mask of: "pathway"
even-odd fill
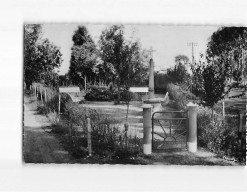
[[[51,129],[51,124],[46,116],[40,115],[35,111],[35,108],[32,108],[31,105],[32,100],[24,96],[24,117],[23,140],[23,159],[25,163],[64,163],[69,162],[69,157],[68,152],[64,151],[58,140],[54,136],[49,134],[49,132]]]

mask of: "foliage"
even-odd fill
[[[59,98],[58,93],[47,100],[47,102],[43,102],[43,104],[39,103],[37,109],[40,114],[46,114],[46,115],[50,113],[51,112],[58,112]],[[64,113],[65,111],[65,107],[66,103],[71,102],[72,102],[71,98],[68,94],[64,93],[61,93],[60,100],[60,113]]]
[[[214,61],[208,64],[200,61],[197,63],[192,67],[193,76],[192,79],[192,93],[200,99],[199,104],[205,106],[207,106],[213,109],[214,105],[219,101],[221,100],[230,92],[231,88],[226,88],[227,86],[226,80],[227,76],[228,69],[222,65],[219,61]]]
[[[229,71],[227,76],[231,78],[234,71],[240,71],[240,72],[244,71],[246,76],[247,71],[246,64],[247,60],[247,56],[243,59],[244,55],[243,51],[247,49],[247,28],[245,27],[224,27],[220,28],[215,32],[211,36],[207,46],[207,57],[209,61],[218,60],[225,61],[229,61],[229,63],[223,64]],[[235,77],[236,80],[240,80],[240,78]]]
[[[187,56],[183,55],[179,55],[175,56],[175,61],[176,65],[180,65],[179,64],[183,65],[188,64],[189,60],[189,58]]]
[[[170,67],[167,71],[167,75],[169,79],[169,81],[175,84],[178,84],[187,82],[189,78],[189,75],[185,67],[185,65],[179,63],[178,65],[175,65],[173,69],[171,68]]]
[[[216,153],[222,157],[233,158],[233,157],[240,162],[246,162],[246,152],[245,147],[246,139],[244,134],[239,138],[238,131],[238,125],[237,119],[233,120],[229,118],[225,120],[225,123],[223,123],[222,117],[216,114],[217,120],[210,120],[211,116],[210,111],[209,110],[201,112],[198,112],[198,140],[199,146],[207,148],[211,151]]]
[[[84,82],[85,76],[89,78],[90,77],[91,79],[95,77],[95,73],[94,69],[96,65],[97,55],[97,51],[96,46],[93,40],[89,34],[86,27],[84,26],[79,26],[77,30],[74,33],[73,38],[72,36],[73,44],[71,54],[70,64],[69,71],[69,75],[71,80],[74,85],[80,85],[84,84]]]
[[[104,87],[94,87],[90,89],[89,92],[86,93],[85,98],[86,100],[91,101],[112,101],[113,99],[113,94],[108,88]]]
[[[59,76],[56,72],[52,71],[48,71],[50,72],[43,72],[40,74],[41,82],[45,84],[48,87],[58,89],[59,85]]]
[[[114,25],[108,29],[102,32],[99,43],[100,50],[100,54],[104,64],[110,64],[114,67],[114,71],[111,71],[112,75],[111,77],[117,85],[117,87],[125,87],[127,90],[131,85],[140,84],[143,80],[147,79],[147,67],[144,66],[144,59],[145,55],[141,52],[139,44],[137,41],[127,41],[124,37],[123,26]]]
[[[82,107],[78,107],[78,105],[74,103],[67,103],[65,112],[62,119],[70,122],[68,123],[72,126],[76,125],[77,126],[79,125],[82,130],[80,134],[77,139],[73,138],[69,138],[65,143],[74,157],[79,158],[88,153],[86,152],[87,144],[87,140],[85,139],[87,135],[87,117],[91,118],[90,119],[92,131],[91,136],[92,136],[92,140],[93,156],[98,155],[101,157],[105,157],[107,156],[111,158],[129,158],[132,156],[137,154],[140,149],[138,147],[134,149],[125,148],[121,145],[122,141],[121,140],[121,136],[123,135],[118,126],[114,125],[117,121],[113,118],[106,115],[104,115],[99,112],[95,110]],[[76,135],[76,132],[72,132],[73,135]],[[121,153],[117,152],[121,151]]]
[[[189,59],[187,56],[183,55],[179,55],[175,57],[175,66],[172,68],[167,69],[167,70],[166,74],[162,73],[155,72],[154,77],[154,82],[155,92],[157,93],[161,93],[165,94],[167,90],[167,85],[171,83],[178,85],[183,86],[184,89],[188,89],[190,86],[190,76],[186,68],[186,67],[188,63]]]
[[[67,72],[65,75],[59,75],[59,86],[68,86],[72,83],[71,82],[70,78]]]
[[[119,89],[115,88],[111,89],[107,87],[93,86],[91,86],[89,91],[86,93],[85,98],[86,100],[91,101],[112,101],[118,98],[118,93],[120,96],[120,101],[124,101],[126,102],[131,100],[133,96],[133,94],[127,90],[122,88]]]
[[[37,24],[26,24],[28,25],[24,25],[24,79],[27,86],[29,86],[34,82],[39,82],[42,78],[40,77],[41,73],[50,73],[54,71],[54,69],[60,67],[62,60],[61,55],[62,57],[62,55],[58,48],[47,39],[41,39],[41,32],[42,30],[41,25]]]
[[[180,110],[185,110],[187,106],[186,106],[189,102],[190,101],[194,98],[188,91],[183,90],[180,86],[179,86],[171,83],[167,85],[167,90],[169,94],[169,97],[174,101],[175,105],[176,108]]]

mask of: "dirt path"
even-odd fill
[[[49,134],[51,124],[45,116],[39,115],[31,105],[32,99],[24,97],[24,126],[23,131],[24,129],[23,152],[23,156],[24,162],[29,163],[65,163],[69,161],[69,157],[68,152],[64,151],[59,142],[54,136]]]

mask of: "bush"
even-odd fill
[[[188,103],[189,102],[184,93],[186,93],[177,85],[175,85],[171,83],[167,85],[167,91],[169,92],[169,96],[173,101],[174,99],[175,105],[175,107],[180,110],[185,110]]]
[[[59,95],[57,94],[55,95],[42,104],[40,102],[37,109],[40,114],[46,114],[46,115],[51,112],[58,112],[59,99]],[[72,102],[72,101],[71,97],[67,94],[66,93],[62,93],[60,97],[60,113],[64,113],[65,109],[66,102],[67,103]]]
[[[238,123],[237,118],[230,117],[226,117],[225,122],[223,122],[222,116],[215,113],[214,116],[214,120],[211,119],[211,110],[207,108],[200,107],[198,111],[198,140],[199,146],[207,148],[211,151],[216,153],[220,155],[221,157],[226,156],[230,158],[234,157],[236,159],[240,162],[246,162],[246,150],[245,146],[246,140],[245,136],[238,136]]]
[[[125,102],[130,101],[134,98],[134,94],[131,92],[125,89],[121,89],[119,90],[120,92],[120,101],[124,101]],[[114,99],[117,99],[118,97],[118,92],[117,88],[114,92]]]
[[[70,148],[70,152],[74,157],[79,158],[80,149],[83,156],[87,150],[87,117],[91,118],[90,119],[92,131],[91,135],[92,137],[92,141],[93,155],[97,155],[103,157],[107,157],[113,158],[116,156],[116,152],[121,150],[123,152],[130,152],[130,155],[134,154],[133,150],[131,153],[128,148],[123,148],[121,143],[122,143],[121,137],[122,133],[119,127],[115,125],[118,121],[111,117],[106,116],[95,110],[86,108],[78,105],[74,103],[67,103],[65,109],[64,115],[60,118],[68,125],[65,125],[72,129],[70,134],[79,136],[82,139],[79,139],[68,137],[68,141],[64,140],[63,143],[68,145],[66,147]],[[69,127],[68,123],[72,126],[79,126],[82,131],[76,133],[75,128]],[[125,158],[127,154],[125,155],[120,155],[119,159],[121,157]],[[136,152],[140,150],[135,150]],[[60,122],[61,125],[61,119]]]
[[[108,88],[107,87],[91,86],[90,89],[90,91],[85,95],[85,99],[89,101],[113,101],[113,100],[118,98],[118,90],[116,89],[111,90]],[[120,101],[129,101],[133,98],[133,94],[127,90],[122,88],[120,88]]]
[[[112,101],[113,99],[113,94],[108,88],[104,87],[91,87],[90,91],[86,93],[85,98],[86,100],[91,101]]]

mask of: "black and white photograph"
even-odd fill
[[[24,88],[23,159],[25,163],[111,164],[162,165],[244,166],[246,162],[246,107],[247,59],[247,27],[233,26],[160,25],[136,24],[48,23],[25,23],[23,42]]]
[[[60,193],[83,192],[123,192],[149,192],[176,192],[180,193],[201,192],[234,192],[247,191],[246,144],[247,80],[247,1],[243,0],[91,0],[0,0],[0,173],[0,192],[56,192]]]

